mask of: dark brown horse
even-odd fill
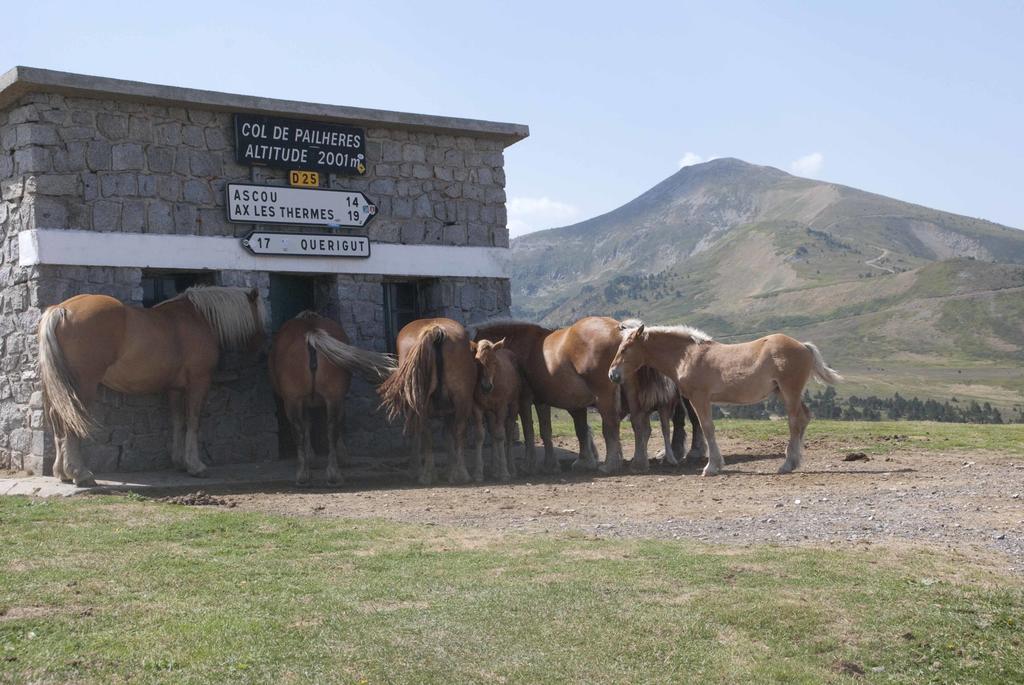
[[[779,394],[786,407],[789,420],[790,437],[786,459],[778,473],[789,473],[801,464],[804,432],[811,418],[810,409],[801,401],[805,386],[812,374],[825,383],[833,384],[843,380],[841,376],[827,365],[817,347],[810,343],[801,343],[785,335],[774,334],[750,342],[734,344],[719,344],[699,330],[683,326],[668,327],[639,325],[625,336],[608,370],[609,379],[618,384],[637,372],[640,367],[649,366],[674,379],[680,392],[692,402],[709,448],[709,460],[702,475],[711,476],[720,472],[723,462],[716,440],[711,410],[713,402],[748,404],[762,401],[775,392]]]
[[[469,482],[469,477],[464,458],[464,448],[467,425],[473,411],[473,395],[477,377],[477,369],[469,339],[463,326],[449,318],[418,319],[404,326],[397,336],[398,368],[378,389],[382,405],[390,420],[404,416],[405,432],[413,437],[413,469],[421,484],[430,484],[434,477],[434,459],[429,418],[433,415],[445,414],[452,446],[449,462],[449,482],[453,484]]]
[[[606,317],[586,317],[565,328],[553,330],[526,322],[500,321],[485,323],[476,327],[475,340],[506,340],[506,347],[514,352],[527,383],[527,389],[519,403],[529,468],[554,472],[558,470],[551,434],[550,410],[552,406],[568,410],[573,420],[581,451],[573,467],[580,469],[597,468],[596,453],[587,423],[586,408],[595,404],[602,419],[602,431],[607,448],[606,460],[600,471],[608,473],[617,471],[623,462],[619,432],[621,398],[617,388],[607,377],[607,369],[621,341],[620,325],[617,320]],[[535,455],[529,405],[535,404],[545,451],[543,464]],[[649,425],[649,417],[631,405],[629,411],[635,432],[644,420]],[[642,455],[636,466],[641,469],[646,468],[646,457]],[[638,448],[647,444],[637,439]],[[636,396],[627,392],[627,398]]]
[[[478,365],[478,382],[474,393],[476,429],[476,455],[473,476],[478,482],[484,479],[483,457],[482,453],[484,438],[484,418],[488,422],[492,438],[492,465],[495,476],[499,481],[509,481],[515,470],[511,452],[515,418],[518,409],[521,384],[520,373],[513,353],[504,348],[504,339],[494,343],[485,339],[475,344],[475,358]]]
[[[283,325],[274,337],[268,361],[272,386],[280,398],[293,436],[298,458],[296,483],[301,486],[308,485],[313,454],[310,410],[320,406],[325,409],[328,451],[327,484],[336,485],[342,482],[339,460],[339,451],[344,459],[346,449],[341,434],[345,411],[344,400],[349,388],[353,370],[373,383],[381,383],[394,369],[394,360],[390,356],[365,350],[352,346],[342,326],[334,321],[305,310]]]
[[[80,440],[88,435],[94,423],[88,412],[100,385],[128,394],[169,393],[173,424],[172,463],[195,476],[202,476],[206,469],[199,456],[198,437],[200,414],[222,349],[246,347],[254,351],[264,339],[263,317],[258,290],[222,287],[193,288],[150,309],[127,306],[113,298],[102,295],[78,295],[46,310],[39,326],[39,358],[45,411],[53,427],[56,446],[55,477],[83,486],[95,484],[94,477],[81,458]]]

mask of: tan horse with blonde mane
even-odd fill
[[[473,413],[473,395],[477,377],[477,370],[469,338],[461,324],[446,318],[433,318],[413,321],[402,328],[397,337],[398,367],[380,386],[378,393],[389,420],[404,416],[405,432],[413,438],[413,471],[421,484],[430,484],[435,477],[430,420],[432,415],[445,414],[451,445],[449,461],[449,483],[456,484],[468,482],[470,478],[464,460],[464,445],[468,422]]]
[[[172,463],[195,476],[202,476],[206,469],[199,456],[198,436],[200,415],[222,347],[257,349],[264,338],[263,315],[258,290],[222,287],[189,288],[185,293],[149,309],[128,306],[106,295],[78,295],[46,310],[39,326],[39,357],[45,412],[53,427],[56,446],[55,476],[80,486],[95,485],[94,476],[81,459],[80,442],[95,424],[88,412],[97,395],[99,384],[130,395],[169,392],[173,426]]]
[[[474,413],[476,424],[476,451],[473,477],[479,482],[484,479],[484,468],[482,452],[484,440],[484,418],[488,422],[492,438],[492,466],[496,478],[503,482],[509,481],[515,470],[511,449],[513,439],[515,419],[518,410],[521,387],[521,380],[514,353],[504,348],[504,339],[497,342],[484,340],[470,345],[475,347],[475,359],[478,365],[478,381],[474,394]]]
[[[773,393],[779,393],[786,407],[789,421],[790,439],[784,463],[778,473],[789,473],[801,464],[804,432],[812,414],[802,400],[803,391],[812,374],[825,383],[834,384],[843,379],[839,374],[827,366],[818,348],[810,343],[801,343],[783,334],[774,334],[750,342],[735,344],[719,344],[699,330],[684,326],[666,327],[658,326],[646,327],[642,324],[624,337],[608,370],[608,376],[614,383],[621,383],[643,366],[649,366],[674,379],[681,394],[690,400],[696,413],[709,448],[709,459],[702,475],[709,476],[719,473],[724,465],[715,437],[715,430],[712,418],[712,403],[751,404],[762,401]]]
[[[343,327],[336,322],[310,311],[304,311],[285,323],[274,336],[268,361],[272,386],[282,401],[285,415],[291,428],[297,453],[296,485],[308,486],[313,452],[311,434],[312,423],[309,411],[317,407],[325,409],[328,451],[327,483],[332,486],[341,484],[342,478],[339,462],[339,451],[344,459],[346,448],[341,434],[345,411],[344,400],[351,383],[352,372],[358,373],[372,383],[379,384],[394,370],[395,362],[391,356],[361,349],[351,345]]]

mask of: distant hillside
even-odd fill
[[[1024,231],[915,205],[839,185],[795,177],[777,169],[753,165],[734,159],[721,159],[683,169],[621,208],[581,223],[527,235],[513,241],[513,307],[518,316],[552,324],[566,323],[587,314],[636,315],[662,323],[685,322],[704,327],[721,340],[743,340],[776,330],[814,341],[853,378],[845,392],[912,393],[935,397],[964,396],[1011,406],[1024,398]]]

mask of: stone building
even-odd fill
[[[36,364],[36,329],[43,309],[77,293],[105,293],[134,305],[149,306],[194,284],[258,286],[274,327],[304,308],[312,308],[340,322],[358,346],[385,351],[407,319],[441,315],[466,322],[507,314],[510,304],[503,149],[529,135],[527,126],[252,97],[18,67],[0,76],[0,466],[49,474],[54,448],[43,419]],[[325,127],[347,126],[364,134],[360,173],[322,173],[319,188],[362,192],[377,210],[364,228],[257,226],[229,221],[225,203],[228,182],[287,188],[289,169],[237,162],[237,118],[255,116]],[[223,357],[202,421],[203,459],[212,464],[276,459],[280,450],[277,411],[263,362],[255,365],[229,353]],[[104,392],[94,412],[102,427],[83,447],[88,465],[97,472],[169,467],[170,426],[165,398]],[[312,234],[367,235],[372,249],[369,258],[251,253],[240,239],[262,228]],[[388,426],[378,413],[371,387],[357,380],[347,402],[346,438],[351,452],[375,454],[401,446],[400,428]]]

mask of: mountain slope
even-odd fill
[[[945,397],[956,394],[1008,404],[1024,400],[1024,231],[915,205],[839,185],[795,177],[776,169],[725,158],[683,169],[634,200],[609,213],[575,225],[527,235],[513,241],[513,307],[519,316],[558,325],[588,314],[638,315],[652,321],[698,324],[722,340],[749,339],[773,330],[821,343],[830,357],[853,371],[851,390],[884,392],[889,385],[906,386],[926,396]]]

